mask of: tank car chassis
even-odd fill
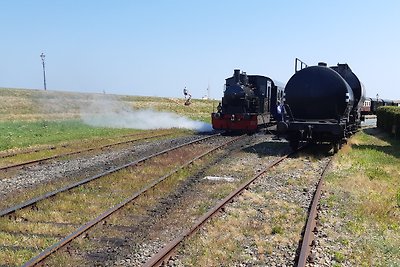
[[[301,141],[305,141],[311,143],[317,143],[319,144],[328,143],[332,144],[335,153],[339,150],[342,144],[346,142],[347,138],[353,133],[351,129],[348,124],[344,121],[340,122],[334,121],[321,121],[323,120],[315,121],[298,121],[294,120],[289,123],[283,122],[278,123],[279,131],[283,132],[287,132],[286,138],[289,142],[290,147],[294,150],[298,149]]]

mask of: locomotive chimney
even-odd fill
[[[325,62],[320,62],[319,61],[318,66],[327,67],[327,63]]]
[[[240,84],[240,69],[235,69],[234,72],[234,82],[238,84],[239,82]]]
[[[243,78],[242,83],[246,85],[248,84],[248,77],[246,72],[241,73],[243,74]]]
[[[341,70],[348,70],[351,68],[346,64],[342,64],[338,63],[337,65],[340,71]]]

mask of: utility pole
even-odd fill
[[[42,52],[40,56],[42,60],[43,71],[44,87],[45,92],[47,90],[46,85],[46,81],[45,66],[45,54],[43,53]]]
[[[207,94],[208,101],[210,98],[210,85],[208,81]]]

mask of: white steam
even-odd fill
[[[98,99],[85,106],[80,108],[82,120],[87,124],[94,126],[140,129],[144,130],[153,129],[158,129],[181,128],[193,130],[200,132],[212,131],[211,125],[207,123],[192,120],[174,113],[156,111],[149,109],[145,109],[135,110],[131,108],[126,104],[124,102],[110,99]]]

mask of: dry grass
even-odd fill
[[[226,207],[224,215],[214,219],[200,232],[193,238],[187,241],[184,248],[184,255],[183,264],[186,266],[221,266],[221,262],[226,266],[233,266],[240,263],[245,263],[249,261],[263,265],[266,255],[271,255],[278,244],[285,246],[298,242],[299,236],[293,233],[300,230],[293,231],[293,227],[301,227],[303,223],[297,224],[292,221],[302,221],[303,218],[294,207],[285,202],[278,201],[274,203],[267,202],[269,206],[273,206],[275,210],[265,207],[266,199],[257,194],[247,191],[240,197],[235,205]],[[267,218],[267,221],[260,220],[260,212],[263,218]],[[249,253],[250,247],[256,254]]]
[[[265,261],[266,257],[271,256],[278,246],[296,246],[300,238],[300,234],[305,222],[305,210],[297,204],[281,199],[280,194],[285,192],[290,195],[290,189],[283,186],[276,191],[265,191],[265,188],[260,187],[256,184],[251,186],[249,190],[244,191],[234,202],[226,207],[224,213],[211,221],[207,226],[193,238],[189,239],[184,246],[182,260],[184,266],[222,266],[232,266],[249,263],[257,265],[265,265]],[[303,184],[311,183],[310,180],[305,173],[299,180]],[[279,169],[270,174],[273,177],[282,170]],[[301,166],[301,162],[293,161],[294,166]],[[315,177],[315,172],[308,175]]]
[[[96,94],[50,91],[33,90],[0,88],[0,101],[2,104],[0,107],[0,121],[21,120],[27,121],[42,120],[55,120],[76,119],[80,117],[80,113],[82,108],[89,106],[100,99],[118,100],[124,105],[131,106],[137,109],[151,109],[172,112],[195,119],[199,119],[210,122],[210,114],[213,110],[213,106],[218,105],[217,101],[193,99],[191,106],[184,106],[184,99],[174,98],[152,97],[129,96]]]
[[[400,165],[399,142],[391,139],[386,135],[373,130],[374,135],[361,132],[354,136],[346,149],[339,152],[337,161],[332,172],[328,177],[327,188],[328,198],[324,200],[331,210],[335,210],[339,217],[334,218],[338,225],[342,225],[342,234],[332,232],[330,237],[343,244],[342,240],[347,240],[345,243],[346,251],[332,251],[332,255],[340,252],[343,256],[342,261],[358,266],[396,266],[400,264],[400,208],[398,204],[397,195],[400,190]]]

